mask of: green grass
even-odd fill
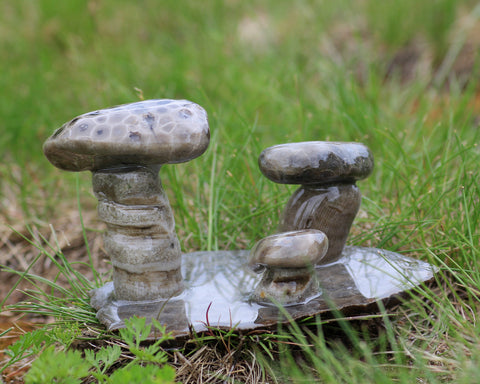
[[[95,269],[97,253],[86,259],[90,282],[75,272],[78,266],[51,241],[49,223],[55,226],[66,212],[77,211],[77,190],[85,213],[96,209],[89,174],[78,176],[55,170],[43,156],[41,145],[53,130],[80,113],[146,98],[186,98],[207,109],[212,135],[210,147],[203,156],[185,164],[163,166],[160,174],[175,214],[177,231],[184,250],[248,249],[259,239],[276,231],[281,212],[295,186],[275,185],[260,174],[256,161],[263,148],[279,143],[314,140],[360,141],[371,147],[376,163],[372,176],[359,183],[364,199],[348,243],[381,247],[432,262],[442,268],[438,290],[424,289],[394,311],[382,311],[377,335],[341,319],[334,330],[344,336],[333,338],[326,332],[335,326],[293,326],[291,344],[277,343],[280,353],[273,362],[260,347],[256,355],[268,373],[282,383],[289,378],[297,384],[314,378],[320,382],[466,382],[480,372],[479,333],[475,320],[479,312],[480,275],[478,271],[480,211],[480,147],[478,73],[475,57],[468,59],[470,74],[455,71],[465,43],[480,44],[472,38],[479,23],[479,8],[473,1],[429,1],[267,1],[259,3],[236,1],[98,1],[20,0],[0,3],[0,48],[2,52],[0,86],[3,95],[0,112],[3,134],[0,140],[0,221],[25,233],[36,252],[25,263],[51,261],[59,270],[53,281],[39,281],[33,264],[31,270],[17,269],[16,274],[33,281],[32,303],[18,308],[35,312],[44,309],[62,321],[94,322],[86,291],[102,279]],[[425,49],[413,63],[413,77],[404,82],[398,52],[418,44]],[[93,220],[84,223],[84,236],[90,238],[100,226]],[[2,224],[1,233],[7,235],[12,231]],[[44,239],[37,237],[35,229],[43,230]],[[77,312],[65,310],[74,303]],[[3,260],[8,270],[11,261]]]

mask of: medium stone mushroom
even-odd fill
[[[186,100],[176,100],[160,99],[143,101],[100,110],[78,116],[58,129],[44,144],[44,152],[49,161],[58,168],[69,171],[91,171],[93,178],[93,190],[99,201],[98,212],[100,219],[106,223],[107,229],[104,239],[104,245],[113,265],[113,278],[115,300],[138,301],[169,298],[182,292],[183,282],[181,271],[181,252],[171,208],[158,175],[161,165],[185,162],[200,156],[208,147],[210,135],[206,112],[201,106]]]
[[[372,172],[374,164],[373,157],[369,149],[361,143],[349,142],[328,142],[316,141],[294,143],[278,145],[264,149],[259,158],[259,167],[265,176],[276,183],[289,184],[300,184],[301,186],[292,196],[286,206],[279,230],[280,232],[311,228],[323,231],[329,239],[329,248],[327,254],[322,260],[322,265],[334,261],[340,257],[350,230],[351,225],[358,211],[361,201],[361,193],[356,185],[356,181],[365,178]]]
[[[261,303],[273,301],[282,304],[300,304],[305,302],[319,294],[319,286],[314,277],[314,267],[326,254],[328,247],[328,238],[323,232],[313,229],[308,229],[275,234],[262,239],[253,247],[250,253],[249,264],[250,268],[257,272],[265,270],[262,279],[253,292],[252,300]]]

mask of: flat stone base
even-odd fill
[[[259,304],[252,299],[252,293],[262,277],[247,268],[248,250],[233,251],[197,252],[183,255],[182,272],[186,289],[181,295],[165,300],[138,302],[116,301],[113,294],[113,283],[108,283],[104,286],[91,292],[91,304],[97,311],[97,318],[111,331],[124,326],[124,320],[134,315],[158,319],[178,339],[188,338],[192,331],[199,333],[207,331],[209,326],[226,329],[234,328],[240,332],[244,332],[255,329],[274,329],[279,322],[287,322],[291,319],[296,320],[320,314],[327,316],[334,310],[341,310],[345,315],[378,311],[377,301],[382,300],[386,305],[403,293],[432,279],[437,268],[427,263],[388,251],[374,248],[352,247],[345,247],[340,259],[333,263],[317,267],[315,272],[321,294],[306,302],[279,308],[273,305]]]

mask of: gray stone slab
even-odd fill
[[[111,331],[124,326],[124,320],[134,315],[157,319],[167,326],[167,331],[171,331],[177,340],[188,338],[192,331],[199,333],[207,331],[208,326],[225,329],[235,328],[239,333],[257,329],[274,329],[279,322],[287,322],[292,319],[297,320],[320,314],[324,316],[330,315],[333,309],[349,314],[374,312],[378,310],[376,304],[378,300],[387,301],[433,278],[437,268],[430,264],[382,249],[357,247],[345,247],[340,259],[333,263],[317,267],[315,271],[321,294],[308,301],[279,308],[273,304],[259,304],[252,300],[252,294],[262,275],[254,273],[247,266],[249,251],[243,250],[233,251],[199,252],[183,254],[182,271],[186,288],[182,294],[167,300],[138,302],[116,301],[113,295],[113,283],[108,283],[103,287],[92,291],[91,305],[98,310],[97,317]]]

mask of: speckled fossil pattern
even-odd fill
[[[176,235],[173,214],[159,179],[157,167],[140,167],[119,168],[93,172],[93,186],[94,192],[99,201],[98,212],[100,219],[106,223],[107,229],[104,238],[104,246],[113,266],[113,282],[116,300],[138,301],[168,298],[181,292],[183,288],[181,272],[181,253],[179,241]]]
[[[292,195],[285,208],[282,221],[280,225],[280,231],[292,231],[307,228],[317,229],[325,233],[329,241],[329,247],[325,256],[320,262],[324,264],[335,260],[340,256],[346,242],[351,226],[360,206],[361,200],[361,194],[357,186],[353,184],[340,184],[336,186],[324,187],[301,187]]]
[[[160,164],[184,162],[193,159],[205,151],[209,142],[209,131],[206,111],[201,106],[186,100],[175,100],[162,99],[138,102],[95,111],[78,116],[58,129],[44,144],[44,153],[51,162],[59,168],[72,171],[93,170],[106,168],[120,164]]]
[[[265,176],[276,183],[309,185],[310,184],[324,184],[346,181],[353,181],[363,179],[371,173],[374,164],[372,154],[366,146],[360,143],[348,143],[315,141],[283,144],[267,148],[261,154],[259,158],[259,167]]]

